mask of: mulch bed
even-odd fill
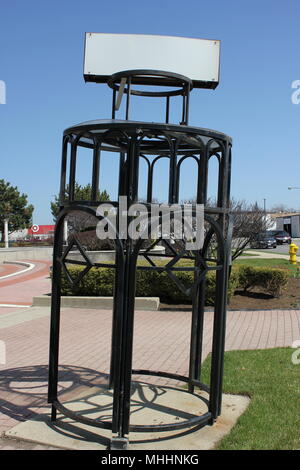
[[[289,278],[288,283],[286,287],[279,298],[276,298],[258,289],[245,293],[241,290],[237,290],[234,296],[232,296],[227,310],[243,310],[247,309],[252,310],[265,310],[288,309],[300,309],[300,279],[293,278]],[[160,308],[162,310],[190,310],[192,305],[170,305],[161,303]],[[213,307],[209,307],[210,310]]]
[[[300,308],[300,279],[293,278],[289,278],[288,284],[279,298],[272,297],[271,295],[267,294],[260,290],[256,290],[246,293],[242,291],[236,291],[234,297],[233,295],[228,306],[228,309],[251,309],[255,310],[264,309],[296,309]]]

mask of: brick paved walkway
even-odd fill
[[[40,445],[14,441],[3,437],[5,431],[39,413],[47,407],[48,352],[50,319],[48,308],[16,308],[0,307],[0,339],[6,347],[6,364],[0,364],[0,450],[19,449],[50,449]],[[60,391],[66,393],[66,399],[77,393],[78,387],[87,387],[98,382],[109,369],[111,338],[111,312],[107,310],[77,309],[62,309],[60,363]],[[188,363],[191,312],[165,311],[153,312],[137,311],[136,315],[134,345],[133,367],[165,371],[187,375]],[[237,349],[261,349],[292,345],[293,341],[300,340],[300,310],[272,311],[228,311],[226,342],[226,350]],[[35,261],[35,269],[29,272],[12,278],[0,279],[0,303],[31,305],[33,296],[48,293],[50,289],[49,269],[50,261]],[[212,312],[206,312],[204,326],[203,360],[211,349]],[[0,276],[12,272],[14,268],[2,267]]]
[[[0,340],[4,341],[6,346],[6,365],[0,365],[0,402],[1,406],[0,423],[0,434],[37,413],[46,406],[49,329],[49,309],[37,308],[18,309],[17,313],[1,314],[0,319]],[[99,371],[106,373],[109,369],[109,356],[111,336],[111,312],[107,310],[77,309],[62,309],[60,364],[60,390],[67,392],[70,397],[78,386],[84,387],[99,381]],[[190,333],[191,312],[165,311],[152,312],[138,311],[136,315],[133,367],[167,371],[182,374],[187,374]],[[228,311],[226,342],[226,350],[237,349],[260,349],[284,346],[291,346],[292,342],[300,339],[300,310],[295,310],[273,311]],[[209,353],[211,346],[212,312],[206,312],[204,326],[204,357]],[[20,443],[2,438],[0,442],[0,449],[45,449],[40,445]]]
[[[51,288],[51,283],[49,273],[49,268],[52,262],[45,260],[41,261],[33,260],[23,260],[34,264],[34,269],[27,272],[19,274],[13,277],[1,279],[1,276],[12,272],[24,269],[24,267],[19,267],[11,265],[7,265],[1,264],[0,267],[2,270],[0,273],[0,304],[28,305],[32,305],[32,298],[35,296],[44,294],[50,292]],[[7,308],[3,307],[0,307],[0,314],[8,312]]]

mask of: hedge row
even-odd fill
[[[240,288],[244,289],[245,292],[254,288],[258,287],[262,289],[266,292],[275,297],[279,297],[282,293],[282,290],[286,287],[288,280],[288,273],[285,269],[269,268],[257,267],[245,266],[241,265],[239,269],[239,273],[238,278],[239,278],[238,285]]]
[[[241,265],[240,267],[234,266],[231,271],[228,288],[228,301],[238,287],[247,291],[257,286],[273,296],[279,296],[286,285],[288,280],[288,275],[286,271],[282,269],[250,267]],[[141,297],[159,297],[162,303],[177,304],[190,302],[190,297],[186,295],[168,275],[165,271],[161,272],[150,270],[137,270],[136,296]],[[64,273],[62,276],[62,294],[67,295],[90,296],[113,296],[115,270],[111,268],[91,268],[76,287],[72,287]],[[206,295],[205,304],[209,306],[214,305],[215,299],[216,271],[209,271],[206,276]],[[173,273],[182,284],[187,288],[191,287],[193,283],[193,272],[189,271],[178,271]],[[79,275],[82,268],[80,266],[68,265],[68,271],[74,280]]]
[[[151,270],[137,270],[136,287],[136,296],[141,297],[159,297],[161,302],[172,304],[186,303],[191,301],[191,298],[183,292],[177,284],[170,278],[166,272],[158,272]],[[76,287],[72,288],[65,275],[62,276],[62,295],[93,296],[113,296],[114,274],[114,269],[110,268],[91,268]],[[214,305],[215,291],[215,271],[209,271],[206,276],[206,305]],[[190,271],[178,271],[173,273],[186,289],[192,287],[193,283],[193,273]],[[237,284],[237,270],[233,270],[230,280],[228,290],[228,299],[233,294]],[[81,270],[78,266],[68,266],[68,270],[74,280]]]

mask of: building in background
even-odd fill
[[[29,239],[33,239],[42,240],[46,239],[53,238],[54,231],[55,225],[39,225],[35,224],[30,228],[28,229],[24,229],[12,232],[9,236],[9,240],[11,241],[15,241]]]
[[[27,237],[28,229],[21,229],[16,231],[15,231],[9,234],[8,238],[10,242],[11,241],[23,240]]]
[[[295,212],[291,213],[283,213],[271,214],[271,215],[276,221],[276,230],[284,230],[290,234],[292,238],[299,238],[300,236],[300,212]]]
[[[53,238],[54,233],[55,225],[33,225],[29,230],[28,228],[28,233],[27,237],[33,238],[41,240],[47,238]]]

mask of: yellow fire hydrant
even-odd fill
[[[289,249],[290,260],[288,261],[293,264],[297,264],[297,261],[296,254],[298,250],[298,246],[294,243],[291,243]]]

